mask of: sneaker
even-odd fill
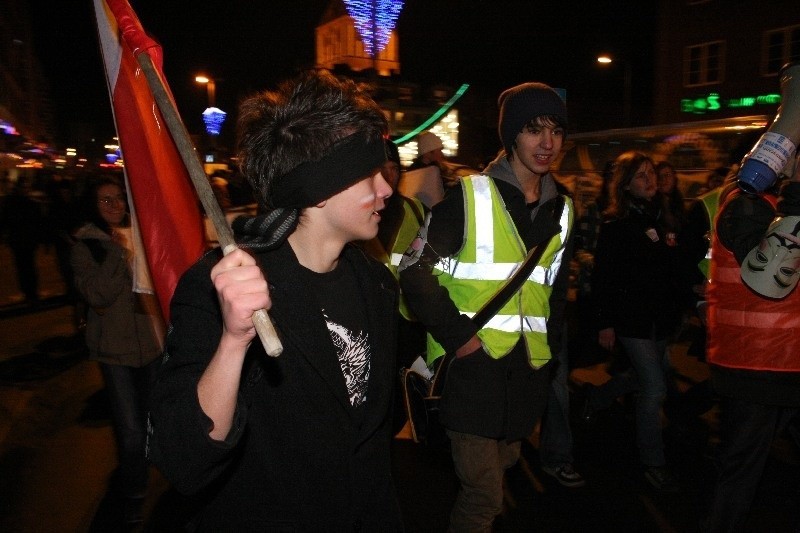
[[[555,466],[542,466],[542,470],[549,475],[553,477],[563,486],[573,488],[583,487],[586,483],[583,477],[573,469],[572,463],[565,463]]]
[[[680,488],[677,481],[671,473],[664,467],[648,467],[645,471],[644,476],[647,481],[658,491],[671,493],[678,492]]]

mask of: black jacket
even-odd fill
[[[350,405],[342,371],[321,311],[310,288],[302,283],[301,268],[289,244],[284,244],[279,250],[258,255],[269,282],[273,306],[270,312],[285,348],[278,358],[267,357],[257,338],[248,350],[233,428],[225,442],[212,441],[208,436],[211,422],[200,409],[195,388],[220,339],[222,318],[209,273],[219,254],[209,254],[182,277],[171,303],[172,326],[167,338],[167,353],[154,388],[150,456],[167,478],[181,493],[198,493],[204,504],[196,523],[200,530],[217,531],[396,531],[403,529],[390,473],[391,405],[396,378],[395,365],[397,289],[389,270],[352,246],[346,247],[341,260],[353,263],[366,307],[367,328],[373,348],[365,411],[358,413]]]
[[[680,260],[676,247],[667,245],[665,233],[655,212],[650,211],[657,206],[650,204],[649,209],[633,207],[626,217],[605,222],[601,227],[597,247],[592,282],[592,290],[596,297],[598,330],[613,327],[617,336],[649,339],[654,332],[657,339],[665,339],[673,333],[677,325],[682,311],[688,303],[688,290],[681,280]]]

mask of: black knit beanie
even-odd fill
[[[511,154],[512,147],[517,135],[529,121],[539,116],[557,116],[562,125],[566,127],[567,121],[567,111],[565,103],[556,91],[546,84],[535,82],[527,82],[505,90],[498,98],[498,104],[500,111],[498,130],[500,138],[506,153]]]

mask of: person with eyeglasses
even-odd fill
[[[133,292],[132,267],[134,257],[128,208],[123,188],[114,178],[103,178],[91,189],[87,223],[76,231],[71,256],[75,287],[87,307],[85,338],[91,359],[98,361],[105,383],[117,443],[119,464],[110,488],[114,501],[120,501],[124,509],[121,527],[131,527],[143,521],[142,506],[146,494],[148,475],[148,464],[145,453],[148,400],[158,360],[162,351],[163,321],[154,295]]]

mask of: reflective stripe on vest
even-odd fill
[[[403,256],[417,235],[421,224],[418,216],[424,214],[423,204],[417,198],[409,198],[403,197],[403,219],[389,251],[389,257],[385,258],[384,261],[396,279],[399,279],[398,267]],[[407,306],[406,299],[401,290],[399,301],[399,311],[402,317],[409,321],[416,321],[416,318]]]
[[[390,264],[395,267],[398,267],[402,258],[404,254],[400,253],[392,252],[390,260]],[[396,269],[395,272],[396,274]]]
[[[521,317],[518,315],[500,315],[498,314],[488,320],[485,327],[498,330],[509,332],[529,331],[533,332],[546,333],[546,319],[542,317]],[[477,313],[473,312],[465,312],[463,313],[471,318]]]
[[[453,257],[441,258],[433,270],[441,285],[447,288],[451,298],[460,311],[470,317],[480,310],[500,289],[521,265],[528,253],[492,179],[481,174],[461,179],[465,203],[465,241],[460,251]],[[552,286],[561,266],[565,244],[573,223],[574,211],[570,200],[566,197],[560,218],[561,231],[548,242],[544,254],[520,289],[478,333],[486,351],[493,358],[502,358],[516,345],[520,335],[524,336],[531,363],[535,367],[540,367],[552,358],[546,336],[546,322],[549,315],[549,297],[552,291]],[[428,363],[432,362],[444,353],[444,349],[428,335]]]
[[[403,197],[403,205],[404,211],[402,223],[396,235],[390,251],[390,264],[394,267],[393,272],[397,278],[397,269],[404,254],[408,249],[416,237],[421,226],[424,221],[424,207],[421,201],[415,198],[409,198]]]

